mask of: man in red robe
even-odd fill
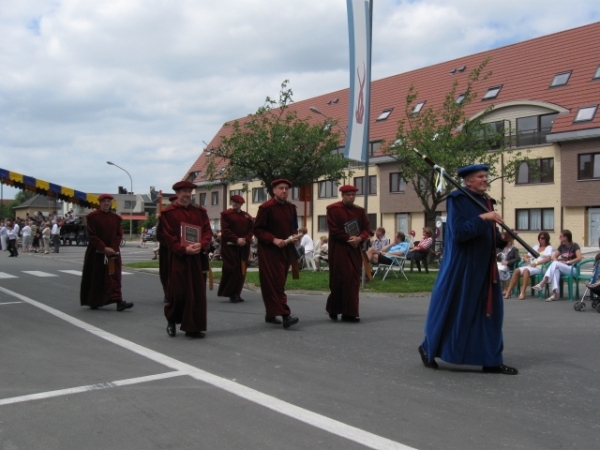
[[[157,229],[159,241],[168,248],[166,265],[168,273],[166,291],[167,303],[163,309],[168,323],[167,328],[168,335],[172,337],[176,336],[176,324],[181,324],[180,328],[187,337],[198,338],[205,338],[207,301],[206,296],[206,283],[202,274],[203,270],[201,253],[207,251],[212,239],[212,232],[205,208],[191,205],[191,192],[196,187],[193,183],[182,181],[175,184],[173,188],[177,195],[177,202],[165,208],[162,212]],[[184,243],[181,237],[182,223],[190,224],[199,227],[201,232],[200,241],[195,243]]]
[[[330,294],[327,300],[326,310],[332,320],[337,321],[340,313],[342,321],[353,322],[359,322],[359,292],[362,269],[362,243],[368,241],[370,234],[370,224],[365,212],[364,208],[354,205],[357,188],[346,184],[338,189],[342,194],[342,201],[327,206],[327,219],[329,231],[329,280]],[[351,234],[348,232],[351,227]]]
[[[292,261],[296,257],[293,243],[285,243],[286,239],[298,232],[296,206],[286,201],[292,184],[289,180],[279,179],[271,182],[274,198],[263,203],[259,208],[254,225],[253,232],[258,241],[259,275],[262,295],[266,310],[265,322],[277,324],[283,323],[276,317],[282,315],[284,330],[299,321],[298,317],[293,316],[287,303],[287,296],[285,292],[285,286],[288,270]]]
[[[164,244],[159,241],[158,257],[159,269],[159,277],[161,284],[163,288],[164,296],[164,302],[168,303],[166,295],[166,290],[168,282],[168,248]],[[177,200],[177,195],[169,195],[169,201],[171,205],[175,204]],[[158,230],[160,223],[157,223],[156,236],[158,237],[159,232]]]
[[[237,303],[245,301],[240,296],[245,281],[246,269],[249,254],[250,244],[252,237],[253,219],[249,214],[241,210],[242,206],[245,202],[244,198],[238,194],[231,197],[231,208],[221,213],[221,243],[220,252],[223,263],[222,272],[222,277],[219,285],[218,296],[228,297],[232,303]]]
[[[123,301],[121,289],[121,259],[119,248],[123,235],[123,230],[121,226],[121,217],[111,211],[111,205],[114,198],[111,194],[103,194],[99,196],[100,208],[87,214],[87,229],[89,238],[84,260],[80,292],[80,304],[95,309],[113,303],[117,303],[117,312],[133,307],[133,303]]]

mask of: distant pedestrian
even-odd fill
[[[60,227],[57,222],[57,220],[53,220],[52,223],[51,233],[51,238],[53,249],[53,253],[59,253],[60,245]]]

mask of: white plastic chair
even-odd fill
[[[376,269],[373,275],[373,279],[379,272],[383,273],[382,281],[384,281],[389,273],[391,271],[397,278],[398,276],[397,272],[401,273],[408,282],[408,280],[404,271],[404,268],[406,260],[406,256],[398,256],[387,254],[382,255],[386,257],[391,260],[391,264],[379,264]]]

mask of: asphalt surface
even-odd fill
[[[534,299],[505,301],[504,361],[520,370],[517,376],[482,374],[479,367],[459,367],[441,363],[439,371],[424,368],[417,353],[429,300],[429,295],[361,297],[361,324],[333,323],[324,312],[325,294],[289,294],[289,305],[301,321],[289,330],[264,322],[264,310],[259,292],[244,291],[245,303],[233,304],[209,291],[207,338],[202,340],[166,336],[161,286],[157,274],[124,269],[123,290],[126,300],[136,303],[133,309],[116,313],[114,305],[94,311],[79,306],[79,283],[84,247],[62,247],[60,254],[9,256],[2,251],[0,257],[0,450],[65,449],[334,449],[391,448],[444,449],[596,449],[600,447],[600,315],[588,305],[586,312],[575,312],[571,301],[548,303]],[[128,244],[122,251],[124,261],[149,260],[153,251]]]

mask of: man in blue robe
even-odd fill
[[[457,174],[463,178],[466,190],[490,211],[482,214],[482,208],[460,190],[455,190],[448,196],[444,256],[432,294],[425,326],[425,339],[418,349],[423,363],[427,368],[437,368],[436,356],[449,363],[483,366],[483,372],[516,375],[518,370],[503,364],[502,352],[503,348],[502,328],[503,316],[503,301],[496,263],[496,243],[500,235],[495,224],[502,222],[502,217],[493,210],[492,200],[485,195],[488,185],[488,165],[471,165],[460,168]]]

